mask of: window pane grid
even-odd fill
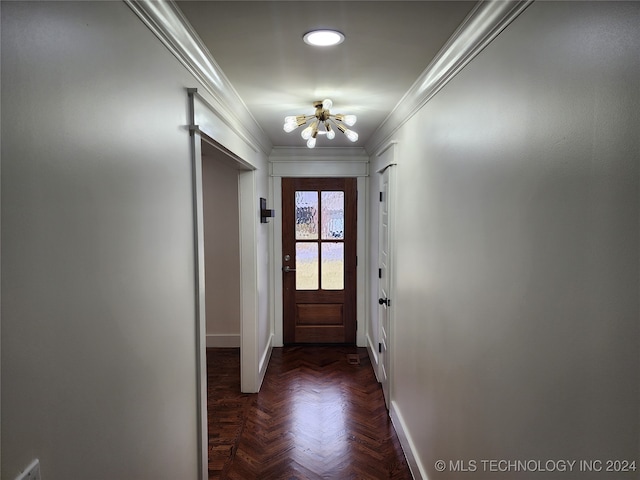
[[[340,290],[344,289],[344,243],[340,242],[321,242],[321,288],[325,290]]]
[[[321,237],[323,240],[336,239],[344,239],[344,192],[340,191],[321,191]]]
[[[344,191],[295,191],[296,236],[296,290],[344,290],[344,285]]]
[[[318,229],[319,199],[317,191],[295,191],[295,216],[296,240],[312,239],[318,239]]]
[[[318,246],[317,242],[296,242],[296,290],[318,290],[319,264]]]

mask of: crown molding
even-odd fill
[[[461,24],[429,65],[418,78],[372,136],[365,147],[368,152],[378,152],[390,139],[392,135],[414,115],[461,70],[472,60],[533,2],[533,0],[510,1],[500,0],[490,0],[479,2]]]
[[[330,160],[343,161],[362,162],[366,163],[369,162],[369,155],[362,147],[322,147],[311,149],[304,147],[274,147],[269,158],[269,162],[294,162],[317,161]]]
[[[201,84],[213,100],[208,105],[222,120],[237,131],[241,131],[250,144],[257,145],[265,155],[269,155],[273,146],[270,140],[250,112],[196,32],[191,26],[173,0],[123,0],[142,21]]]
[[[202,85],[212,99],[209,104],[214,112],[227,124],[233,126],[236,131],[241,131],[250,144],[256,145],[266,156],[271,153],[273,146],[270,140],[252,115],[198,35],[193,29],[173,0],[123,0],[169,50]],[[378,128],[365,147],[367,152],[378,152],[391,138],[394,133],[422,108],[425,104],[529,6],[535,0],[490,0],[479,2],[454,33],[437,55]]]
[[[366,151],[360,147],[324,147],[311,149],[304,147],[274,147],[269,159],[270,167],[270,176],[275,177],[302,177],[306,176],[321,177],[341,177],[345,176],[364,177],[369,176],[369,157]]]

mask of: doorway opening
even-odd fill
[[[202,140],[202,181],[204,240],[206,348],[241,348],[241,310],[240,249],[240,231],[238,191],[238,164],[225,153]]]

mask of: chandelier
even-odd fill
[[[333,105],[331,99],[324,99],[326,100],[314,102],[315,112],[313,115],[307,115],[289,116],[285,117],[284,131],[289,133],[301,126],[305,125],[308,121],[312,120],[311,124],[301,131],[301,135],[304,140],[307,140],[307,148],[314,148],[316,144],[316,139],[319,134],[324,135],[330,140],[335,137],[335,132],[332,127],[332,124],[346,136],[350,141],[355,142],[358,140],[358,134],[345,126],[352,126],[356,123],[357,119],[356,115],[331,114],[330,109]]]

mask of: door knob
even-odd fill
[[[382,305],[390,306],[390,302],[388,298],[379,298],[378,302],[381,306]]]
[[[297,269],[293,269],[288,266],[284,266],[282,269],[282,271],[286,273],[291,272],[295,272],[296,270]]]

